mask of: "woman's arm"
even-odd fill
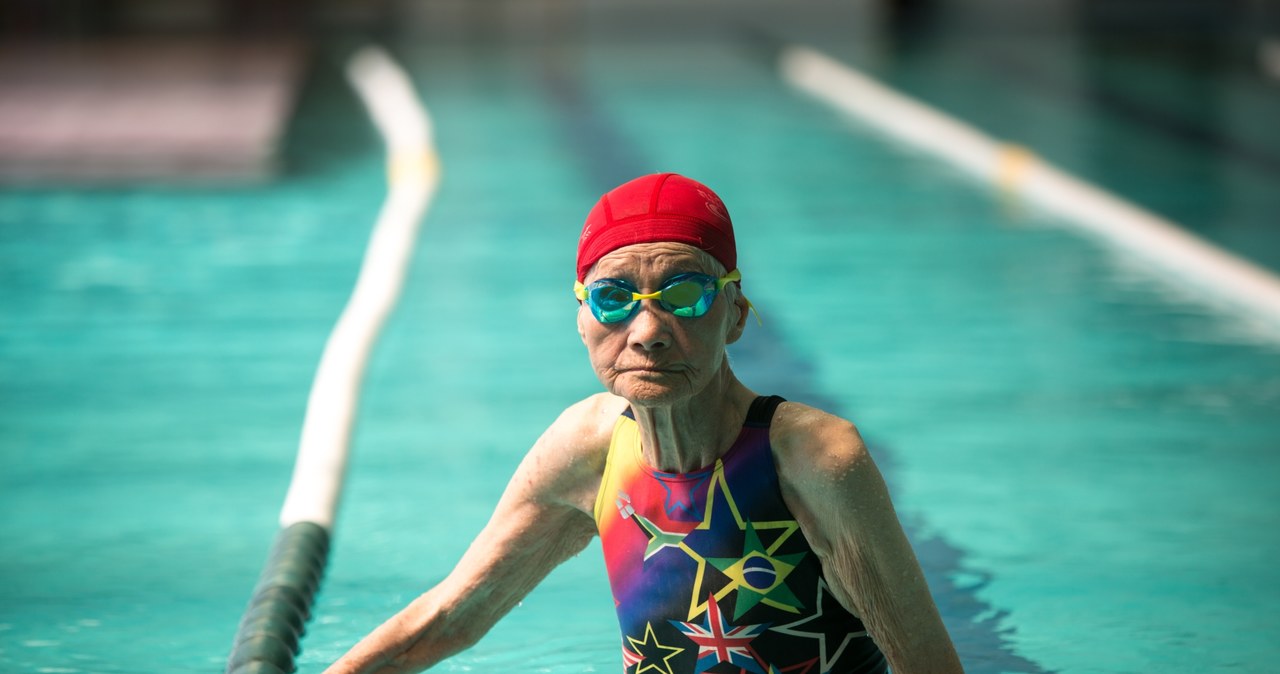
[[[570,408],[544,433],[517,469],[489,521],[448,576],[368,635],[326,670],[326,674],[384,674],[421,671],[475,643],[555,567],[584,548],[597,531],[591,512],[608,441],[610,414],[617,414],[609,400],[593,398]]]
[[[847,421],[803,405],[786,403],[778,409],[771,434],[785,499],[820,560],[833,593],[849,611],[861,618],[895,674],[958,673],[964,671],[932,598],[918,562],[896,516],[886,486],[855,427]]]
[[[485,527],[448,577],[364,638],[326,671],[332,673],[367,673],[418,672],[474,644],[556,566],[586,546],[595,531],[593,521],[581,512],[565,510],[557,512],[523,503],[507,503],[498,507],[492,521]]]

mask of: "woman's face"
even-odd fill
[[[731,301],[722,290],[705,315],[697,317],[678,317],[664,309],[656,300],[642,300],[634,315],[615,323],[599,323],[584,302],[578,313],[578,328],[597,376],[608,391],[626,399],[634,405],[646,407],[670,404],[701,392],[724,365],[726,345],[737,340],[741,334],[746,314],[745,300]],[[658,242],[631,245],[616,250],[601,258],[589,272],[586,283],[603,278],[621,279],[631,283],[641,294],[660,290],[671,277],[686,273],[719,274],[723,272],[695,247],[678,243]]]

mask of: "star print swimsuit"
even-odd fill
[[[666,473],[649,468],[641,458],[639,428],[629,410],[616,422],[595,513],[622,633],[622,655],[625,674],[697,674],[708,672],[775,674],[886,673],[885,659],[859,619],[843,608],[829,591],[818,560],[783,501],[769,441],[769,421],[782,399],[775,396],[754,400],[737,441],[714,465],[691,473]]]

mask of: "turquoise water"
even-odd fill
[[[561,40],[556,49],[404,39],[395,45],[436,118],[445,177],[422,234],[404,295],[370,364],[332,561],[300,659],[300,671],[318,671],[362,635],[446,573],[481,525],[525,449],[564,405],[598,389],[572,325],[572,254],[579,224],[592,199],[618,179],[657,169],[685,172],[715,186],[734,212],[747,292],[765,317],[733,355],[748,384],[832,408],[858,422],[880,460],[962,656],[971,672],[1266,672],[1276,658],[1280,505],[1275,486],[1280,470],[1280,346],[1241,319],[1189,302],[1162,279],[1026,206],[987,192],[924,156],[903,150],[793,92],[730,38],[658,44]],[[383,189],[380,145],[329,63],[323,59],[301,104],[290,145],[295,170],[273,187],[234,190],[11,191],[0,196],[0,528],[0,670],[59,672],[214,671],[221,666],[276,524],[314,365],[349,290]],[[617,671],[616,626],[597,544],[554,574],[475,648],[441,665],[441,671]],[[1263,258],[1280,245],[1253,225],[1241,225]],[[1219,179],[1234,188],[1240,167],[1227,166]],[[504,298],[499,310],[486,311],[476,298]],[[1237,188],[1250,201],[1255,176]]]
[[[381,147],[353,101],[331,74],[305,100],[295,126],[297,171],[275,186],[233,190],[12,190],[0,196],[0,508],[0,671],[220,671],[241,612],[267,550],[292,463],[309,383],[327,334],[351,288],[383,184]]]

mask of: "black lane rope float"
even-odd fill
[[[285,674],[294,671],[294,658],[300,650],[300,643],[327,560],[330,536],[325,528],[315,523],[299,522],[278,532],[267,561],[240,625],[226,671],[236,674]]]
[[[357,52],[348,63],[347,74],[388,145],[388,194],[375,227],[352,295],[327,342],[310,394],[294,472],[280,517],[281,526],[234,639],[226,670],[227,674],[288,674],[296,669],[295,660],[327,562],[336,510],[346,469],[351,431],[365,365],[381,328],[398,298],[412,253],[419,224],[428,207],[439,180],[439,166],[433,146],[430,120],[408,77],[382,49],[370,47]]]

